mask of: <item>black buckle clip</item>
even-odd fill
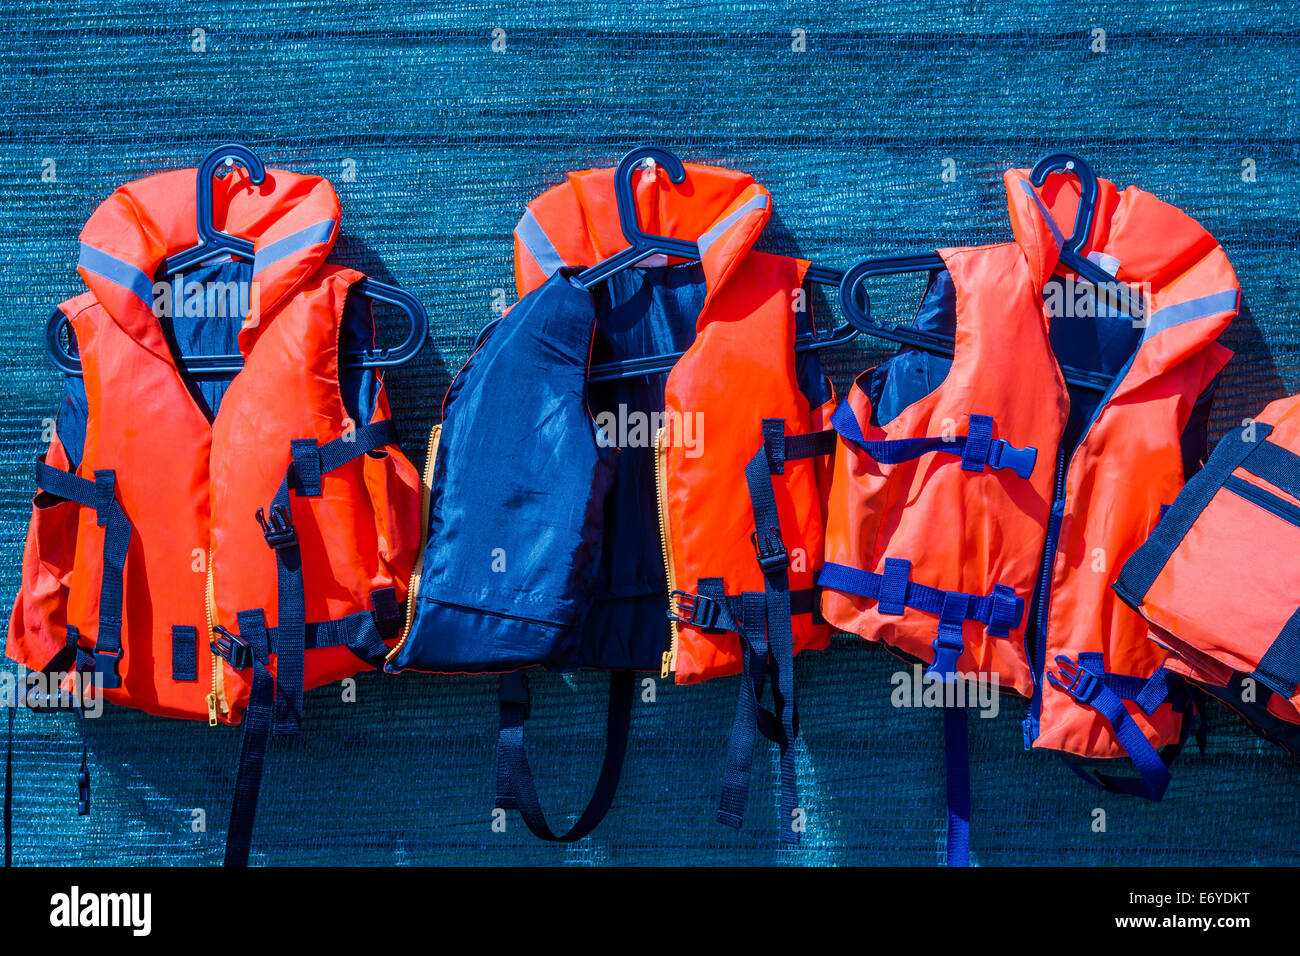
[[[1059,689],[1069,694],[1081,703],[1088,704],[1097,696],[1104,684],[1098,676],[1078,663],[1062,655],[1055,657],[1058,673],[1046,672],[1050,682]]]
[[[523,670],[502,674],[499,683],[499,702],[503,705],[513,705],[522,707],[525,720],[530,716],[531,706],[531,697],[528,676]]]
[[[116,688],[120,686],[119,664],[122,653],[120,649],[116,652],[111,652],[97,649],[93,651],[94,669],[94,674],[101,676],[105,687]]]
[[[761,569],[766,573],[788,569],[790,562],[779,527],[769,527],[760,541],[760,533],[756,530],[751,536],[751,541]]]
[[[257,509],[256,518],[262,529],[265,538],[269,546],[276,550],[296,546],[297,538],[290,511],[286,506],[273,506],[270,510],[270,519],[268,520],[265,510],[261,508]]]
[[[667,616],[670,620],[704,629],[717,629],[721,611],[719,603],[707,596],[675,589],[670,595]]]
[[[251,645],[239,636],[220,625],[214,625],[213,632],[217,635],[216,639],[210,642],[210,648],[213,653],[222,658],[235,670],[244,671],[253,664],[253,653]]]

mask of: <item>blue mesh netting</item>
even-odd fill
[[[1247,303],[1228,339],[1237,354],[1222,386],[1212,434],[1299,386],[1297,307],[1297,43],[1293,11],[1284,3],[961,2],[732,4],[701,1],[654,4],[478,3],[417,9],[403,2],[173,4],[38,1],[0,10],[0,326],[7,345],[0,353],[0,594],[15,592],[42,420],[56,408],[60,379],[43,357],[42,326],[53,304],[77,292],[76,237],[88,213],[119,183],[195,161],[218,141],[247,142],[271,165],[330,176],[344,203],[344,237],[335,258],[411,288],[428,305],[435,329],[421,361],[387,379],[405,445],[416,463],[446,382],[493,311],[494,290],[512,288],[510,232],[524,203],[570,169],[611,164],[631,145],[661,142],[689,158],[745,169],[773,191],[776,213],[765,247],[844,267],[860,256],[1007,239],[999,172],[1061,147],[1082,153],[1108,179],[1136,183],[1196,215],[1229,251]],[[615,808],[593,837],[571,848],[538,844],[515,819],[505,835],[490,830],[494,681],[363,675],[352,705],[332,687],[308,694],[306,736],[272,742],[253,857],[283,863],[936,863],[941,857],[943,818],[939,712],[895,710],[887,702],[895,660],[879,648],[841,637],[831,651],[800,659],[802,786],[811,829],[799,850],[776,848],[774,755],[759,757],[748,829],[737,834],[712,822],[735,681],[681,689],[659,683],[656,702],[636,706],[630,755]],[[1019,705],[1008,699],[996,720],[973,720],[974,856],[978,863],[1291,863],[1300,812],[1296,765],[1217,709],[1208,752],[1184,755],[1164,804],[1149,805],[1092,791],[1053,756],[1022,752]],[[92,816],[74,814],[78,745],[68,715],[19,714],[16,858],[21,863],[210,863],[220,861],[239,733],[114,709],[88,727],[95,790]],[[548,806],[579,809],[596,774],[604,720],[603,677],[535,679],[532,756]],[[866,345],[828,358],[838,387],[877,356]],[[913,280],[886,285],[876,309],[901,316],[919,289]],[[193,809],[207,811],[207,833],[192,832]],[[1108,811],[1106,832],[1092,831],[1095,807]],[[806,30],[806,50],[792,51],[793,30]],[[944,159],[955,161],[956,181],[940,178]],[[491,49],[496,27],[506,30],[504,52]]]

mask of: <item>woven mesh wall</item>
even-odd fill
[[[861,256],[1009,239],[997,174],[1060,147],[1075,150],[1116,183],[1135,182],[1197,216],[1224,244],[1239,274],[1247,305],[1229,337],[1237,355],[1221,389],[1213,436],[1300,384],[1297,323],[1297,27],[1283,3],[984,2],[836,3],[469,3],[417,9],[408,3],[355,0],[345,5],[187,2],[34,2],[0,9],[0,376],[0,594],[15,593],[42,419],[56,408],[60,380],[43,356],[42,327],[53,305],[78,291],[75,238],[91,209],[119,183],[195,161],[221,140],[248,143],[271,165],[330,176],[344,201],[344,236],[335,259],[410,288],[428,305],[435,331],[419,363],[387,378],[405,445],[417,463],[443,388],[492,310],[494,289],[512,289],[510,232],[525,202],[573,168],[612,164],[631,145],[661,143],[690,158],[746,170],[772,190],[777,213],[764,246],[844,268]],[[810,831],[799,850],[776,848],[774,753],[759,756],[748,828],[737,834],[712,822],[735,680],[682,689],[659,683],[656,701],[635,707],[631,753],[616,806],[594,837],[567,849],[538,844],[515,819],[505,835],[490,831],[494,681],[363,676],[351,705],[332,687],[308,694],[306,736],[272,742],[253,857],[282,863],[936,863],[941,857],[943,813],[939,713],[889,707],[890,655],[843,637],[829,651],[800,659],[801,773]],[[973,720],[974,857],[978,863],[1165,864],[1293,861],[1300,806],[1297,766],[1216,709],[1209,751],[1184,755],[1162,805],[1105,796],[1081,783],[1056,757],[1022,752],[1019,705],[1007,700],[996,720]],[[80,750],[68,715],[18,715],[16,857],[20,863],[210,863],[219,861],[240,733],[114,709],[89,725],[95,812],[76,816],[74,776]],[[603,677],[535,679],[532,755],[547,805],[577,811],[597,773],[603,729]],[[904,316],[918,290],[912,279],[884,285],[877,310]],[[838,388],[879,355],[859,349],[828,358]],[[1095,807],[1107,810],[1106,833],[1091,830]],[[207,832],[193,833],[194,809],[207,811]],[[493,52],[492,29],[505,29],[505,51]],[[956,181],[941,178],[945,158],[955,162]]]

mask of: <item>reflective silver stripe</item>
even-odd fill
[[[515,234],[547,277],[549,277],[566,264],[559,254],[530,209],[526,209],[523,216],[515,228]]]
[[[78,266],[86,271],[113,282],[133,294],[149,308],[153,297],[153,280],[139,268],[86,243],[81,242]]]
[[[1063,236],[1049,211],[1027,180],[1020,180],[1020,185],[1038,207],[1050,228],[1058,250],[1062,248],[1064,241]]]
[[[1144,342],[1167,329],[1181,324],[1221,313],[1236,311],[1239,294],[1238,290],[1226,290],[1158,309],[1150,316],[1143,334]]]
[[[255,275],[283,259],[313,245],[327,242],[334,230],[337,221],[332,219],[314,224],[281,239],[277,240],[258,250],[254,258],[253,273]]]
[[[760,195],[753,198],[713,226],[699,237],[698,242],[699,253],[702,257],[708,248],[739,220],[743,216],[757,210],[767,209],[769,197],[765,195]]]

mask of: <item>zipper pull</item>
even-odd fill
[[[1032,715],[1025,718],[1022,722],[1023,742],[1025,751],[1031,751],[1033,743],[1038,734],[1038,729]]]
[[[661,658],[661,664],[660,679],[667,679],[672,671],[672,651],[664,651]]]
[[[209,726],[214,727],[218,725],[217,712],[217,696],[214,692],[207,695],[206,700],[208,711],[208,720]]]

